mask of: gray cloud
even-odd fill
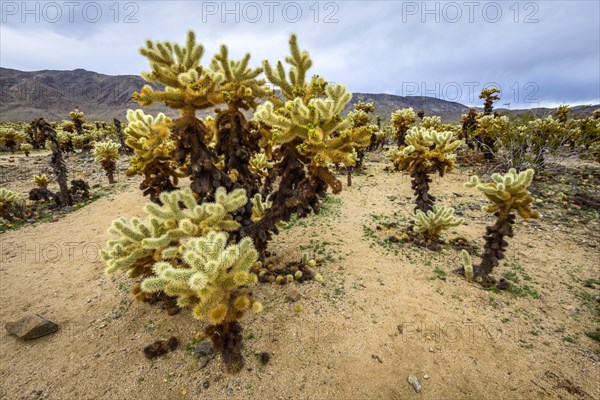
[[[137,74],[148,69],[146,60],[137,53],[145,39],[183,41],[187,30],[193,28],[206,47],[205,60],[209,60],[222,42],[229,45],[232,56],[240,57],[246,52],[251,52],[255,65],[264,59],[275,61],[287,56],[287,38],[292,31],[298,33],[301,46],[310,51],[314,61],[313,71],[329,80],[345,83],[354,91],[408,95],[427,95],[468,104],[480,104],[476,96],[483,85],[496,81],[503,92],[503,103],[511,103],[511,108],[542,105],[600,103],[600,3],[596,1],[481,1],[465,2],[382,1],[288,2],[281,1],[231,2],[190,1],[180,2],[143,1],[104,2],[84,1],[28,2],[24,9],[22,1],[1,1],[0,64],[4,67],[26,70],[83,68],[109,74]]]

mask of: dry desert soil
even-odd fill
[[[413,205],[408,176],[384,171],[386,159],[378,152],[369,156],[366,167],[340,195],[328,197],[321,214],[287,224],[273,241],[274,262],[282,264],[300,259],[304,253],[319,260],[323,283],[312,281],[281,286],[260,283],[253,291],[264,306],[264,312],[243,319],[246,366],[240,374],[227,375],[218,356],[202,369],[193,353],[195,335],[205,327],[185,310],[172,317],[158,306],[133,301],[129,291],[135,281],[125,276],[106,276],[98,252],[110,237],[106,230],[116,217],[142,217],[145,201],[134,179],[120,178],[119,189],[108,189],[101,172],[87,174],[104,194],[101,198],[52,222],[38,223],[0,233],[0,325],[35,312],[60,325],[58,332],[33,341],[22,341],[2,330],[0,334],[0,399],[310,399],[600,399],[600,343],[592,338],[600,327],[600,311],[596,296],[600,295],[600,259],[598,210],[563,206],[551,191],[535,205],[542,215],[540,221],[517,221],[506,260],[493,272],[512,281],[511,291],[486,290],[451,272],[460,266],[459,251],[448,245],[438,253],[401,240],[411,221]],[[460,167],[444,179],[435,179],[431,190],[441,204],[454,206],[466,223],[444,233],[446,241],[460,236],[482,249],[484,229],[494,218],[480,210],[485,201],[479,192],[462,187],[472,170]],[[176,336],[181,344],[174,352],[149,361],[141,350],[153,341]],[[1,184],[25,193],[31,185],[27,178]],[[409,375],[417,376],[424,390],[417,394],[407,380]],[[257,354],[268,351],[271,360],[263,366]],[[8,166],[8,156],[1,156],[0,162]]]

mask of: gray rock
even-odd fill
[[[421,390],[422,392],[422,387],[417,377],[413,375],[409,375],[408,380],[408,381],[413,387],[418,394]]]
[[[33,314],[25,317],[15,322],[9,322],[4,325],[9,334],[15,335],[20,338],[26,340],[34,339],[56,332],[60,326],[44,318],[37,314]]]
[[[214,353],[213,355],[200,357],[199,361],[199,365],[200,369],[201,369],[205,368],[210,361],[215,357]]]
[[[212,346],[212,343],[208,341],[202,341],[196,345],[194,352],[195,356],[200,358],[213,355],[214,353]]]

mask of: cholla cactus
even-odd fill
[[[4,188],[0,188],[0,217],[5,218],[9,218],[9,211],[14,203],[23,197],[18,193]]]
[[[317,75],[307,80],[307,73],[313,62],[308,53],[299,49],[296,36],[292,35],[289,40],[290,54],[285,61],[292,66],[287,73],[280,61],[274,69],[267,60],[263,63],[265,74],[271,83],[278,86],[283,99],[274,91],[268,101],[256,108],[255,119],[263,129],[259,131],[264,135],[261,142],[266,143],[265,152],[272,156],[275,163],[272,174],[266,180],[265,187],[270,188],[274,176],[280,183],[274,191],[269,189],[273,203],[263,218],[252,224],[242,227],[240,235],[255,238],[255,244],[261,251],[272,234],[278,232],[277,224],[282,221],[288,221],[294,212],[299,217],[303,217],[314,211],[318,213],[320,201],[330,187],[335,194],[341,192],[342,184],[329,169],[329,163],[352,165],[356,162],[355,152],[369,145],[370,133],[366,127],[354,128],[349,118],[344,119],[340,114],[352,97],[344,86],[329,84]],[[268,191],[261,190],[261,194],[266,195]]]
[[[27,140],[27,135],[23,132],[10,127],[6,128],[0,128],[0,142],[13,153],[14,153],[18,144]]]
[[[119,158],[119,152],[120,144],[110,141],[100,142],[94,145],[94,155],[96,162],[100,163],[100,164],[105,171],[108,178],[110,184],[116,183],[114,179],[114,173],[116,170],[116,162]]]
[[[415,210],[426,212],[432,209],[436,197],[429,195],[429,185],[432,181],[428,174],[437,173],[442,176],[453,169],[456,156],[454,152],[463,142],[456,139],[453,132],[439,132],[419,127],[413,127],[408,131],[405,141],[407,146],[400,149],[392,149],[386,154],[392,161],[396,170],[402,170],[408,172],[412,179],[412,187],[416,195],[416,205]]]
[[[223,75],[202,66],[200,61],[204,53],[204,47],[196,41],[194,32],[189,30],[185,46],[168,42],[154,42],[147,40],[146,47],[140,49],[140,53],[150,61],[152,72],[145,72],[141,75],[146,81],[158,83],[164,85],[165,91],[155,91],[150,85],[145,85],[140,92],[134,94],[133,99],[143,106],[148,106],[154,103],[165,103],[168,107],[180,110],[182,116],[194,117],[196,110],[209,107],[219,102],[217,87],[224,79]]]
[[[428,212],[417,211],[415,218],[415,225],[413,228],[414,231],[422,234],[426,241],[433,242],[438,242],[441,231],[460,225],[465,220],[454,216],[454,209],[449,207],[433,205],[432,210],[426,211]]]
[[[351,130],[351,120],[342,118],[340,114],[352,96],[343,85],[330,84],[325,87],[327,98],[323,99],[318,98],[309,100],[308,104],[304,104],[300,98],[286,102],[284,107],[286,112],[276,112],[273,103],[268,101],[258,107],[255,116],[257,120],[273,128],[273,141],[278,144],[284,144],[296,140],[300,143],[295,147],[300,155],[310,160],[312,166],[317,169],[326,167],[328,163],[340,163],[346,165],[353,165],[354,161],[350,155],[353,149],[367,147],[370,140],[370,133],[365,129]],[[335,194],[341,190],[341,185],[331,181]]]
[[[495,225],[486,228],[485,242],[485,249],[480,265],[474,269],[475,276],[485,282],[495,266],[499,265],[499,260],[503,259],[508,244],[503,237],[513,237],[513,225],[515,221],[515,210],[523,219],[538,218],[538,214],[530,209],[530,205],[535,201],[527,189],[533,180],[534,170],[531,169],[518,173],[514,169],[510,169],[508,173],[503,175],[497,173],[492,175],[492,182],[482,183],[478,176],[472,176],[469,182],[465,183],[465,187],[475,187],[485,195],[492,203],[484,208],[485,212],[493,213],[497,217]]]
[[[368,146],[356,149],[353,149],[356,154],[356,160],[355,165],[349,168],[348,175],[348,186],[351,186],[351,173],[353,169],[361,170],[363,166],[363,163],[366,150],[375,146],[377,142],[377,136],[376,134],[379,129],[378,125],[372,123],[372,119],[369,113],[374,113],[375,109],[373,103],[366,103],[360,102],[355,105],[355,109],[349,113],[347,117],[351,120],[353,128],[357,131],[365,129],[369,131],[369,142]]]
[[[42,175],[34,175],[32,182],[33,183],[38,187],[40,188],[47,187],[50,182],[50,179],[44,174],[40,174]]]
[[[231,188],[241,186],[251,194],[257,192],[261,180],[249,170],[248,165],[251,156],[260,150],[251,125],[246,120],[240,109],[253,109],[259,102],[259,98],[266,96],[269,92],[264,85],[265,81],[257,78],[262,72],[262,68],[248,68],[250,54],[238,61],[229,60],[227,46],[222,46],[219,54],[215,55],[209,67],[202,66],[200,62],[204,52],[203,46],[196,42],[194,33],[190,31],[184,46],[167,42],[157,42],[147,41],[147,46],[140,51],[150,62],[153,72],[141,74],[145,80],[165,85],[164,91],[157,91],[146,85],[139,93],[134,93],[134,99],[144,106],[160,102],[180,111],[180,118],[173,122],[172,126],[176,149],[173,154],[173,161],[180,166],[183,173],[192,179],[191,188],[200,200],[211,197],[217,187]],[[218,110],[214,130],[210,130],[196,115],[196,111],[213,107],[220,104],[227,104],[227,110]],[[223,165],[219,166],[218,160],[223,156]],[[249,218],[250,210],[244,214]]]
[[[270,168],[271,170],[276,162],[268,160],[266,153],[257,153],[250,159],[249,163],[249,167],[251,171],[255,174],[259,176],[264,177],[268,176]]]
[[[207,320],[214,325],[220,324],[226,321],[231,322],[239,319],[240,314],[252,307],[260,309],[260,302],[257,306],[240,288],[253,286],[257,281],[256,275],[250,273],[250,268],[257,259],[257,253],[250,238],[243,238],[238,244],[227,246],[228,235],[224,233],[211,231],[206,236],[189,240],[181,249],[183,264],[175,267],[169,262],[159,262],[153,265],[153,270],[156,276],[147,278],[142,283],[141,287],[143,291],[153,293],[161,291],[171,296],[177,297],[178,305],[183,308],[193,306],[196,319]]]
[[[461,131],[461,139],[465,140],[465,143],[471,147],[470,143],[475,130],[477,126],[477,118],[478,112],[473,108],[469,108],[468,114],[463,114],[461,118],[462,122]]]
[[[258,254],[250,238],[241,239],[239,243],[228,244],[228,236],[225,232],[236,230],[240,226],[231,215],[247,203],[245,191],[240,188],[229,193],[223,188],[218,188],[215,194],[215,202],[198,204],[191,190],[187,188],[160,195],[162,207],[150,202],[145,206],[149,216],[144,222],[134,218],[130,223],[121,218],[113,222],[110,232],[119,235],[121,239],[108,241],[109,250],[101,252],[102,259],[107,263],[106,273],[110,274],[118,270],[128,271],[131,276],[144,276],[138,297],[160,293],[177,298],[177,304],[181,307],[193,307],[193,313],[196,318],[212,323],[205,331],[212,339],[214,351],[221,353],[229,372],[238,372],[243,367],[243,357],[241,353],[241,326],[239,321],[248,309],[258,312],[263,308],[252,296],[249,287],[257,283],[257,277],[249,271],[257,259]]]
[[[20,150],[23,151],[26,157],[29,157],[30,152],[33,150],[33,146],[31,144],[27,143],[23,143],[20,147]]]
[[[108,241],[108,250],[101,253],[102,258],[108,266],[106,272],[110,274],[118,270],[128,271],[129,275],[133,277],[150,275],[153,262],[163,259],[173,259],[180,256],[179,245],[183,239],[203,236],[210,231],[234,231],[239,227],[239,223],[234,220],[230,214],[246,204],[247,198],[243,189],[237,189],[228,194],[222,187],[217,190],[214,203],[205,202],[198,205],[190,188],[169,192],[165,192],[160,195],[162,206],[150,203],[144,208],[149,215],[144,222],[136,218],[128,222],[122,218],[114,221],[108,232],[121,236],[116,240]]]
[[[268,198],[263,201],[261,196],[258,192],[251,200],[252,206],[252,214],[251,218],[253,222],[257,222],[263,218],[267,210],[272,207],[272,202]]]
[[[412,107],[406,109],[401,109],[394,112],[391,117],[392,136],[394,140],[395,139],[398,146],[399,147],[403,146],[406,133],[416,121],[416,115]]]
[[[507,116],[503,116],[499,117],[492,115],[479,114],[476,119],[476,125],[474,133],[474,139],[478,146],[484,154],[487,159],[492,159],[495,153],[497,140],[502,134],[508,130],[510,122]]]
[[[483,88],[480,94],[479,98],[484,100],[484,115],[491,115],[493,111],[493,103],[501,98],[497,95],[502,92],[497,88],[493,87],[486,87],[488,88]]]
[[[64,161],[57,133],[50,124],[46,122],[43,118],[38,118],[32,122],[32,127],[40,133],[42,140],[46,141],[46,144],[52,152],[51,164],[54,172],[56,175],[56,180],[59,185],[60,191],[60,204],[64,206],[72,204],[72,199],[69,190],[67,180],[68,173],[65,161]]]
[[[155,118],[150,115],[145,115],[142,110],[127,110],[128,127],[124,130],[127,136],[126,144],[133,149],[134,155],[130,160],[131,168],[126,172],[128,176],[139,174],[143,175],[144,179],[140,186],[145,195],[150,195],[151,201],[157,201],[160,192],[175,190],[180,174],[176,171],[172,156],[176,145],[172,137],[170,128],[172,120],[161,113]]]
[[[560,123],[564,124],[566,123],[568,119],[568,115],[571,111],[571,107],[567,105],[561,105],[555,110],[555,114],[557,118]]]
[[[419,126],[426,129],[431,129],[435,130],[440,131],[444,130],[444,127],[441,121],[441,117],[437,116],[429,116],[423,118],[420,125]]]
[[[231,373],[238,373],[243,366],[241,326],[240,321],[245,313],[251,309],[259,313],[262,309],[262,305],[254,299],[249,288],[257,283],[258,279],[250,270],[251,265],[256,262],[258,254],[254,248],[250,238],[244,238],[237,244],[227,245],[228,236],[224,233],[210,232],[207,236],[190,240],[183,249],[183,264],[173,267],[170,263],[161,262],[154,264],[154,270],[157,276],[145,279],[142,284],[142,290],[151,293],[162,291],[176,297],[179,307],[192,307],[194,317],[211,323],[204,332],[211,338],[214,350],[222,355],[227,371]]]

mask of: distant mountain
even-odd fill
[[[85,113],[85,119],[89,121],[96,120],[111,121],[115,117],[124,120],[127,109],[141,107],[131,99],[132,93],[141,89],[146,82],[139,76],[131,75],[110,76],[82,69],[67,71],[44,70],[28,72],[5,68],[0,68],[0,121],[28,121],[41,116],[49,120],[57,120],[68,119],[68,113],[77,107]],[[391,113],[397,109],[411,107],[416,111],[423,110],[426,115],[439,115],[444,122],[459,122],[461,115],[468,111],[468,107],[461,104],[430,97],[418,96],[409,96],[405,97],[387,94],[354,93],[353,98],[346,111],[350,110],[357,101],[374,102],[376,111],[384,120],[388,120]],[[177,117],[177,112],[162,105],[154,105],[145,109],[147,113],[163,112],[172,117]],[[547,115],[553,109],[535,109],[541,115]],[[511,110],[510,113],[523,113],[531,110]],[[590,108],[589,113],[598,106]]]

